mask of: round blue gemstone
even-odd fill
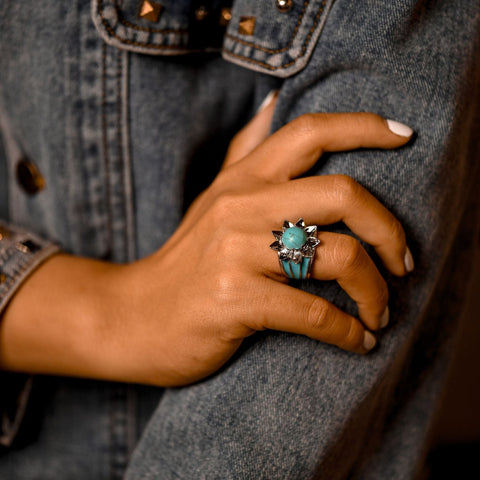
[[[290,249],[300,249],[305,242],[306,242],[307,236],[306,232],[302,228],[296,227],[292,227],[285,230],[282,235],[282,242],[284,246]]]

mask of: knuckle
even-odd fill
[[[403,247],[405,243],[405,234],[402,226],[400,222],[394,217],[393,216],[388,226],[388,229],[389,235],[395,242]]]
[[[241,285],[239,285],[238,276],[226,269],[215,275],[211,280],[211,299],[216,306],[221,308],[230,307],[238,302],[238,298]]]
[[[343,271],[354,271],[362,265],[364,261],[365,252],[362,246],[359,241],[354,238],[347,235],[344,235],[337,250],[337,261]]]
[[[345,175],[341,174],[333,175],[333,186],[332,190],[337,193],[338,199],[341,205],[346,206],[353,204],[358,202],[363,193],[363,189],[359,183],[355,181],[352,177]]]
[[[342,347],[350,349],[356,349],[362,346],[364,338],[364,330],[356,321],[351,321],[350,323],[342,344]]]
[[[291,122],[290,121],[289,127],[292,131],[292,133],[303,138],[304,137],[309,138],[316,134],[318,130],[318,115],[311,113],[307,113],[298,117]]]
[[[210,221],[216,226],[222,226],[227,220],[233,216],[235,211],[242,208],[242,206],[245,202],[245,199],[239,193],[232,191],[224,191],[213,200],[210,210]]]
[[[382,282],[382,284],[377,291],[375,296],[374,299],[374,303],[379,306],[380,313],[384,313],[383,312],[389,301],[389,293],[388,288],[385,282]]]
[[[327,332],[331,330],[333,323],[333,316],[330,311],[331,310],[328,306],[327,302],[320,299],[314,299],[307,305],[306,309],[305,320],[305,324],[308,330]]]

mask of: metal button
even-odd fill
[[[30,161],[24,158],[18,161],[16,171],[16,176],[18,184],[23,188],[25,192],[31,195],[35,194],[45,188],[45,183],[44,179],[36,166]]]
[[[275,0],[276,6],[279,11],[283,12],[287,12],[291,9],[293,2],[293,0]]]

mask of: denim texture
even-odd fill
[[[210,183],[221,163],[230,138],[252,115],[270,89],[280,89],[273,130],[305,112],[372,111],[410,125],[417,134],[407,146],[395,151],[366,150],[325,155],[309,174],[345,173],[355,178],[385,204],[403,223],[417,267],[409,278],[393,279],[378,265],[389,281],[391,325],[379,335],[379,346],[368,356],[354,355],[304,337],[267,331],[247,339],[235,356],[218,374],[186,388],[166,389],[39,376],[27,381],[32,395],[26,412],[7,412],[20,429],[14,443],[12,430],[0,457],[0,478],[31,479],[220,479],[411,479],[420,474],[428,442],[429,430],[452,353],[478,229],[479,66],[480,8],[474,0],[436,0],[294,1],[290,12],[280,12],[273,1],[242,0],[233,2],[232,18],[225,31],[195,20],[195,9],[202,5],[217,15],[224,3],[168,0],[157,25],[137,17],[139,2],[114,0],[21,2],[3,1],[0,5],[0,103],[4,149],[0,154],[0,200],[6,228],[37,238],[43,255],[56,245],[69,252],[118,262],[131,261],[157,250],[174,231],[190,201]],[[46,188],[32,197],[25,194],[14,178],[19,155],[33,160],[46,180]],[[309,282],[296,284],[355,314],[355,307],[334,282]],[[12,404],[19,391],[9,377],[2,378],[1,406]],[[256,17],[253,35],[238,32],[241,17]],[[12,250],[8,265],[20,266],[22,252]],[[36,266],[33,259],[9,294]],[[345,232],[341,224],[330,229]]]

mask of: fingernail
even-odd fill
[[[390,131],[399,136],[408,138],[412,136],[413,134],[413,130],[408,126],[399,122],[392,120],[388,119],[386,120],[389,130],[390,128]]]
[[[373,334],[368,331],[365,331],[364,336],[363,347],[367,350],[371,350],[376,344],[376,339]]]
[[[380,319],[380,328],[383,328],[387,326],[389,322],[389,307],[387,306]]]
[[[409,273],[413,271],[415,267],[413,257],[411,253],[409,248],[407,247],[404,259],[405,268]]]
[[[264,99],[258,108],[256,112],[257,114],[263,110],[275,99],[278,94],[278,90],[271,90]]]

